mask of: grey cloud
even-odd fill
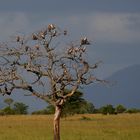
[[[93,11],[112,12],[136,12],[140,11],[139,7],[140,5],[140,1],[138,0],[119,0],[115,1],[109,0],[72,0],[68,1],[64,0],[37,0],[39,1],[31,0],[26,1],[20,0],[11,0],[13,1],[6,0],[2,0],[0,6],[0,11],[14,11],[31,12],[35,12],[37,13],[41,11],[45,12],[46,11],[50,13],[54,13],[57,14],[59,13],[64,14],[79,13],[83,12],[82,13],[90,11],[90,12]]]
[[[140,28],[140,24],[139,26],[134,20],[132,25],[132,21],[128,20],[128,18],[132,18],[136,16],[139,17],[140,17],[140,13],[135,14],[127,13],[120,13],[122,14],[114,13],[96,13],[98,14],[93,14],[93,18],[92,19],[89,23],[90,23],[89,28],[93,30],[96,35],[95,36],[97,40],[101,41],[110,42],[114,42],[119,43],[117,42],[128,43],[139,42],[140,31],[132,29],[132,28],[136,28],[135,25],[136,24],[137,24],[137,28]]]
[[[138,47],[140,43],[139,41],[140,31],[131,28],[136,25],[137,25],[139,29],[139,19],[140,13],[121,13],[99,12],[91,12],[89,15],[80,13],[78,14],[66,16],[63,15],[59,16],[56,15],[51,17],[46,14],[34,13],[27,14],[26,12],[15,12],[9,13],[11,12],[4,13],[4,12],[0,14],[1,17],[0,22],[0,29],[3,34],[1,35],[0,40],[6,39],[12,34],[19,31],[24,32],[26,35],[30,31],[35,31],[41,28],[50,23],[55,23],[63,29],[68,29],[68,33],[71,40],[77,41],[81,36],[86,36],[90,39],[93,44],[90,49],[89,54],[89,58],[91,62],[95,62],[99,60],[104,60],[106,74],[104,73],[101,75],[108,75],[113,72],[124,67],[138,63],[139,53],[139,47],[134,48],[134,44]],[[116,59],[116,53],[122,55]]]
[[[62,17],[56,17],[54,21],[56,21],[58,24],[67,26],[74,35],[74,37],[76,36],[83,35],[87,35],[92,39],[90,40],[94,39],[97,41],[105,42],[124,43],[131,43],[139,42],[140,30],[139,31],[140,26],[139,22],[140,18],[140,13],[109,13],[97,12],[95,13],[90,13],[89,15],[77,14],[79,15],[68,16],[64,18]]]
[[[8,39],[8,37],[15,33],[20,32],[24,32],[25,30],[29,30],[25,28],[28,28],[29,23],[28,16],[27,18],[26,14],[19,12],[17,13],[1,13],[0,15],[2,18],[0,20],[0,29],[2,34],[1,35],[0,40],[4,40]]]
[[[137,15],[129,16],[128,16],[126,20],[128,20],[127,24],[126,25],[127,28],[131,30],[140,31],[140,14],[135,14]]]

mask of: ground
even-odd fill
[[[77,115],[70,117],[61,119],[61,136],[62,140],[139,140],[140,138],[140,114],[131,114],[109,115],[103,115],[99,114],[95,115],[91,115]],[[52,124],[53,116],[51,115],[46,116],[46,115],[33,116],[29,115],[23,116],[18,116],[14,115],[16,116],[0,116],[0,140],[52,140],[53,138],[52,129],[53,125]]]

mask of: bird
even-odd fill
[[[50,33],[50,31],[55,29],[55,26],[53,24],[49,24],[48,26],[48,30]]]
[[[45,39],[45,35],[43,31],[42,33],[41,31],[40,36],[42,39]]]
[[[55,31],[54,29],[53,34],[52,36],[55,37],[57,33],[56,29]]]
[[[17,36],[16,39],[17,42],[21,41],[20,40],[20,36]]]
[[[34,34],[32,34],[32,39],[34,40],[38,40],[38,37]]]
[[[64,30],[64,35],[67,35],[67,30]]]
[[[81,44],[79,45],[89,45],[90,44],[87,38],[88,37],[85,37],[81,39]]]
[[[25,51],[27,52],[29,48],[29,46],[25,46]]]
[[[84,53],[86,51],[86,47],[83,47],[82,50]]]
[[[36,50],[39,50],[40,46],[39,45],[35,45]]]

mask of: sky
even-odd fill
[[[88,56],[90,61],[95,62],[102,59],[103,63],[100,67],[97,73],[100,77],[107,77],[111,75],[119,70],[133,65],[140,64],[140,4],[140,0],[0,0],[0,41],[4,41],[9,40],[10,37],[18,33],[28,34],[44,27],[51,23],[55,24],[63,29],[67,29],[70,37],[70,41],[74,41],[79,39],[84,36],[88,37],[92,44],[89,48]]]
[[[87,36],[91,41],[92,45],[89,49],[89,58],[91,62],[95,62],[102,59],[103,63],[98,72],[99,76],[103,77],[107,77],[119,70],[131,65],[140,64],[140,54],[139,56],[140,48],[140,0],[77,0],[68,0],[70,1],[62,0],[50,0],[52,1],[44,0],[23,0],[11,0],[13,1],[5,0],[1,0],[0,9],[0,41],[5,41],[9,39],[13,35],[20,33],[27,34],[38,30],[46,26],[51,23],[55,24],[61,28],[69,30],[70,41],[74,41],[77,40],[83,36]]]

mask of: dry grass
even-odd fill
[[[123,114],[121,115],[106,115],[108,116],[100,115],[78,115],[62,119],[61,122],[61,136],[62,140],[115,140],[139,140],[140,138],[140,114]],[[52,124],[53,116],[32,116],[28,115],[30,116],[1,116],[0,119],[0,140],[51,140],[53,139],[52,130]]]

